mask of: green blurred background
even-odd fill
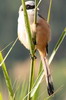
[[[0,0],[0,50],[1,50],[11,42],[16,39],[17,35],[17,27],[18,11],[21,4],[21,1],[19,0]],[[11,79],[16,80],[16,79],[19,80],[24,80],[26,79],[28,74],[29,74],[29,59],[28,61],[29,55],[29,51],[26,50],[22,44],[18,41],[8,57],[6,61],[7,68],[9,72],[9,74],[11,78]],[[56,90],[62,86],[63,84],[63,89],[62,89],[58,92],[56,94],[52,99],[53,100],[66,100],[66,85],[65,87],[66,83],[66,38],[65,38],[55,57],[51,66],[52,66],[52,72],[54,81],[55,89]],[[50,56],[55,45],[66,25],[66,0],[53,0],[52,8],[51,13],[50,24],[52,33],[52,37],[51,41],[49,45],[49,56]],[[39,11],[42,16],[46,18],[47,18],[48,9],[49,5],[49,0],[42,0],[42,1],[39,7],[40,7],[40,11]],[[5,89],[5,81],[3,77],[2,69],[0,67],[0,92],[3,92],[4,98],[4,100],[7,100],[7,89]],[[8,47],[7,49],[3,51],[3,56],[5,56],[9,49]],[[28,67],[26,67],[26,66],[28,62]],[[25,75],[24,76],[24,77],[21,76]],[[39,63],[39,60],[38,61]]]

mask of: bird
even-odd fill
[[[42,60],[44,70],[45,76],[47,87],[48,95],[52,95],[54,92],[54,86],[52,77],[51,72],[50,70],[47,56],[48,52],[48,45],[51,39],[51,30],[50,26],[47,22],[47,20],[40,15],[37,8],[37,22],[35,26],[34,22],[34,18],[35,12],[34,14],[35,10],[35,2],[33,1],[26,1],[25,4],[27,12],[30,25],[31,32],[32,38],[36,35],[36,39],[35,48],[38,50]],[[27,31],[25,25],[24,14],[23,7],[22,4],[19,8],[18,24],[18,38],[23,45],[24,45],[26,49],[30,50],[30,48],[28,40],[28,36]]]

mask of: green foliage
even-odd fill
[[[27,93],[27,91],[28,85],[26,81],[22,83],[15,84],[15,100],[23,100],[23,99]],[[26,100],[28,98],[24,99]]]

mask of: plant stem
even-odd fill
[[[31,60],[31,65],[30,69],[31,67],[30,72],[29,84],[29,88],[28,93],[31,91],[33,83],[34,77],[34,65],[35,59],[33,60]],[[33,99],[30,97],[30,93],[28,96],[28,100],[29,100]]]
[[[5,78],[6,84],[8,88],[10,99],[11,100],[15,100],[15,98],[13,98],[14,95],[12,87],[11,81],[8,74],[5,63],[3,61],[2,67],[3,73]],[[3,57],[1,51],[0,54],[0,64],[3,60]]]
[[[35,61],[34,54],[35,52],[34,51],[35,45],[33,43],[31,33],[30,25],[27,12],[26,9],[25,2],[26,1],[22,0],[23,9],[24,13],[24,17],[25,25],[27,32],[28,36],[28,40],[30,48],[30,53],[32,58],[31,61],[30,74],[29,83],[28,94],[31,90],[33,81],[34,67],[34,59]],[[27,99],[30,100],[31,100],[30,95],[31,94],[29,94]]]
[[[48,12],[47,21],[49,24],[50,19],[50,15],[52,4],[52,0],[50,0],[50,1]]]
[[[34,77],[33,77],[34,76],[34,62],[35,62],[35,57],[33,57],[33,59],[31,60],[31,69],[30,68],[29,93],[31,90],[33,85],[33,80],[34,80]],[[37,23],[37,3],[38,3],[38,0],[35,0],[35,14],[34,14],[34,23],[36,28],[36,23]],[[31,100],[32,99],[30,95],[30,93],[28,97],[28,100]],[[34,38],[36,40],[36,35],[34,36]],[[35,46],[34,46],[34,50],[35,50]],[[35,55],[35,52],[34,55]],[[35,34],[36,34],[36,33]]]
[[[65,28],[60,37],[56,45],[55,46],[55,47],[51,55],[49,60],[49,64],[50,64],[54,57],[61,44],[64,39],[66,35],[66,28]]]
[[[37,4],[38,0],[35,0],[35,10],[34,21],[35,26],[37,22]]]

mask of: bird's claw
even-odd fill
[[[30,53],[30,58],[33,60],[38,58],[34,55],[33,54],[33,57]]]

